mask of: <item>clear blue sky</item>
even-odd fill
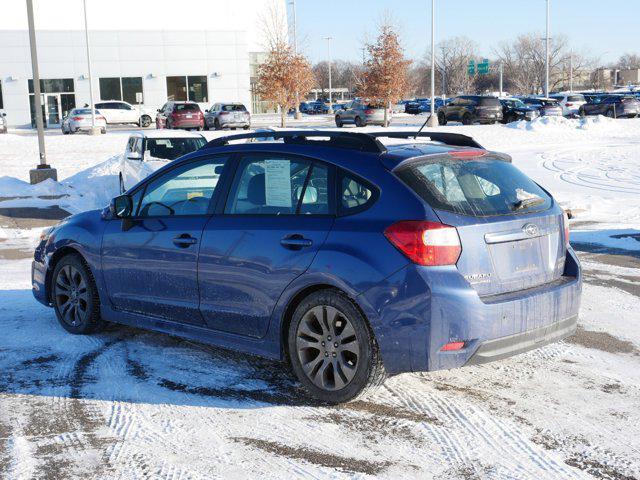
[[[296,0],[300,49],[314,62],[326,59],[327,43],[322,37],[332,36],[332,58],[357,61],[362,58],[361,46],[365,35],[374,36],[377,23],[388,12],[399,27],[407,55],[412,58],[421,57],[430,45],[430,0]],[[625,52],[640,53],[640,0],[625,0],[621,2],[597,0],[551,0],[551,35],[565,34],[575,51],[598,57],[604,63],[615,60]],[[545,0],[436,0],[436,43],[443,38],[466,35],[477,43],[481,55],[491,56],[492,47],[504,40],[509,40],[523,33],[537,32],[544,34],[546,4]]]

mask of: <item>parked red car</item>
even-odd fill
[[[179,102],[169,101],[158,111],[156,118],[156,127],[159,129],[167,128],[168,129],[193,129],[202,130],[204,127],[204,116],[198,104],[194,102]]]

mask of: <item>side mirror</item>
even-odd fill
[[[130,152],[127,158],[130,160],[136,160],[138,161],[142,159],[140,153],[136,152]]]
[[[127,218],[131,216],[133,208],[131,195],[124,194],[119,196],[112,199],[109,208],[111,213],[114,218]]]
[[[205,109],[205,113],[209,113],[209,109]]]

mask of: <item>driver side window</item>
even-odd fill
[[[189,163],[176,168],[168,172],[147,184],[137,210],[137,217],[179,216],[198,215],[206,215],[212,198],[227,160],[227,157],[217,157],[203,161]]]

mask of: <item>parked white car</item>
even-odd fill
[[[582,94],[570,93],[564,94],[550,95],[550,98],[557,100],[562,108],[563,112],[563,116],[567,117],[572,116],[578,116],[580,107],[586,103],[586,100]]]
[[[197,150],[205,145],[207,141],[202,135],[182,130],[168,130],[164,129],[133,133],[128,140],[121,160],[119,177],[120,191],[124,192],[169,162],[189,153]]]
[[[72,134],[81,131],[86,131],[92,129],[92,116],[90,108],[77,108],[71,110],[63,120],[61,123],[61,129],[63,134]],[[105,135],[107,127],[105,117],[97,110],[95,110],[95,127],[100,129],[101,133]]]
[[[155,110],[139,106],[135,106],[123,101],[102,101],[95,104],[95,108],[99,110],[105,117],[108,124],[135,124],[141,127],[147,127],[155,122],[156,114]]]

